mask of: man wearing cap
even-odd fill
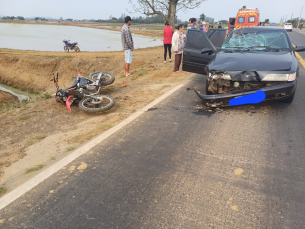
[[[131,33],[129,27],[131,25],[131,21],[132,21],[130,16],[126,16],[128,17],[125,17],[125,23],[122,28],[121,31],[121,35],[122,45],[125,52],[125,68],[124,72],[125,76],[132,76],[129,72],[129,68],[132,61],[132,56],[134,48],[134,45]]]

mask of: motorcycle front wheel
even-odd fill
[[[85,112],[90,113],[97,113],[106,111],[110,109],[115,105],[115,101],[111,96],[105,95],[98,95],[100,96],[96,96],[93,98],[89,97],[82,99],[79,103],[79,108]]]
[[[111,73],[105,72],[95,72],[91,74],[90,74],[89,78],[94,81],[98,79],[99,74],[102,73],[102,74],[105,78],[102,79],[100,84],[103,86],[109,85],[113,83],[115,81],[115,77]]]
[[[77,46],[73,49],[77,52],[80,52],[79,46],[78,48]]]
[[[64,46],[64,50],[65,52],[69,52],[69,50],[68,46]]]

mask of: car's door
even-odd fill
[[[205,70],[206,66],[212,59],[215,55],[217,51],[217,50],[213,44],[207,36],[206,33],[200,30],[193,29],[189,29],[187,32],[186,38],[186,42],[184,47],[182,67],[183,71],[186,71],[196,73],[205,74]],[[203,49],[206,51],[206,50],[210,50],[211,51],[202,53]]]

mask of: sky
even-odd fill
[[[132,10],[128,0],[0,0],[0,16],[12,16],[35,17],[48,17],[57,18],[62,17],[65,19],[70,18],[79,20],[84,19],[108,19],[111,15],[114,17],[120,17],[122,13],[128,14],[132,17],[136,16],[146,16],[139,13],[131,12]],[[220,0],[207,0],[201,4],[198,8],[190,10],[177,12],[178,18],[184,21],[188,21],[189,18],[194,17],[199,18],[200,14],[204,13],[206,16],[214,18],[215,21],[224,20],[228,20],[229,17],[235,17],[238,10],[244,5],[250,8],[259,8],[261,15],[260,21],[264,21],[266,19],[270,19],[270,22],[280,23],[280,18],[287,15],[287,20],[291,18],[293,12],[293,18],[300,16],[302,5],[304,6],[302,17],[305,18],[305,0],[294,0],[290,1],[282,0],[273,1],[269,0],[234,0],[230,1]]]

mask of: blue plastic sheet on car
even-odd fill
[[[236,98],[230,100],[229,103],[232,106],[242,105],[249,104],[256,104],[261,102],[265,100],[266,96],[265,92],[260,90],[253,94],[245,95],[240,97],[236,97]]]

